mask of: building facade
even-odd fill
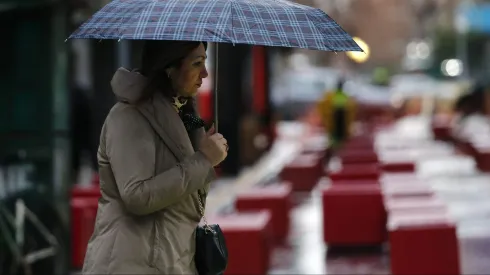
[[[411,0],[403,1],[381,0],[350,0],[346,1],[332,0],[297,0],[298,3],[314,6],[322,9],[339,23],[347,32],[364,40],[370,46],[370,59],[359,67],[365,68],[372,68],[378,66],[386,66],[392,68],[398,68],[406,54],[408,43],[415,39],[422,39],[429,36],[434,27],[442,25],[452,27],[454,15],[454,10],[457,4],[458,0],[431,0],[425,1]],[[329,64],[344,63],[348,60],[343,55],[337,55],[329,53],[312,53],[315,57],[311,60],[320,60],[320,64]],[[360,65],[349,64],[356,67]]]

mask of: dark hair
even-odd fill
[[[151,40],[145,42],[142,53],[141,68],[141,73],[149,79],[148,84],[147,93],[148,95],[156,91],[162,92],[165,96],[172,97],[176,95],[171,86],[171,82],[165,71],[170,68],[179,68],[181,65],[185,57],[202,43],[207,50],[207,42],[187,41],[163,41]]]

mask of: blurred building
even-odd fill
[[[371,68],[378,66],[385,66],[398,69],[407,52],[407,46],[411,41],[425,39],[430,36],[435,26],[444,26],[453,27],[454,11],[459,1],[455,0],[409,0],[403,1],[379,0],[296,0],[296,2],[317,7],[322,9],[339,23],[347,32],[364,40],[370,47],[370,58],[362,67]],[[339,59],[345,60],[344,55],[334,55],[319,52],[314,54],[313,60],[319,60],[321,64],[338,63]]]
[[[0,77],[0,88],[1,92],[0,109],[0,161],[7,158],[17,157],[20,153],[23,162],[35,163],[36,168],[41,167],[48,168],[46,173],[37,173],[37,181],[42,184],[55,195],[60,195],[66,191],[62,188],[68,175],[58,171],[63,169],[68,158],[66,151],[69,143],[66,137],[69,125],[67,82],[66,84],[67,60],[65,41],[67,34],[66,24],[67,12],[66,2],[62,1],[34,0],[25,1],[4,0],[0,2],[0,35],[2,39],[0,46],[0,52],[2,63]]]
[[[58,274],[68,274],[68,247],[67,232],[63,230],[69,221],[68,189],[70,185],[69,178],[69,89],[67,83],[68,60],[65,40],[67,36],[67,2],[46,0],[0,0],[0,35],[2,39],[0,46],[0,59],[2,63],[0,70],[0,175],[0,202],[2,209],[16,216],[13,205],[22,204],[41,220],[45,228],[62,244],[55,255],[40,258],[35,264],[43,265],[42,269],[33,266],[31,274],[55,274],[54,270],[62,270]],[[38,248],[33,243],[44,245],[44,239],[35,226],[26,219],[25,225],[16,236],[25,236],[22,242],[15,242],[23,256]],[[10,274],[14,263],[10,248],[6,243],[8,230],[2,230],[0,234],[0,249],[3,261],[0,261],[0,274]]]

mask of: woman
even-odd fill
[[[199,200],[204,204],[209,184],[214,175],[214,167],[226,158],[228,145],[222,135],[210,132],[205,133],[203,129],[204,124],[194,113],[193,99],[202,81],[208,74],[205,67],[206,43],[167,41],[150,41],[144,46],[141,72],[131,71],[121,68],[114,75],[111,85],[118,101],[108,115],[102,130],[98,154],[101,194],[94,232],[88,246],[82,274],[197,274],[194,261],[195,245],[195,229],[201,219]]]

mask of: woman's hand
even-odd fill
[[[226,158],[228,149],[227,140],[220,134],[215,132],[214,125],[208,131],[205,137],[201,141],[199,148],[199,151],[204,154],[209,161],[210,161],[213,166],[216,166],[222,162]]]

